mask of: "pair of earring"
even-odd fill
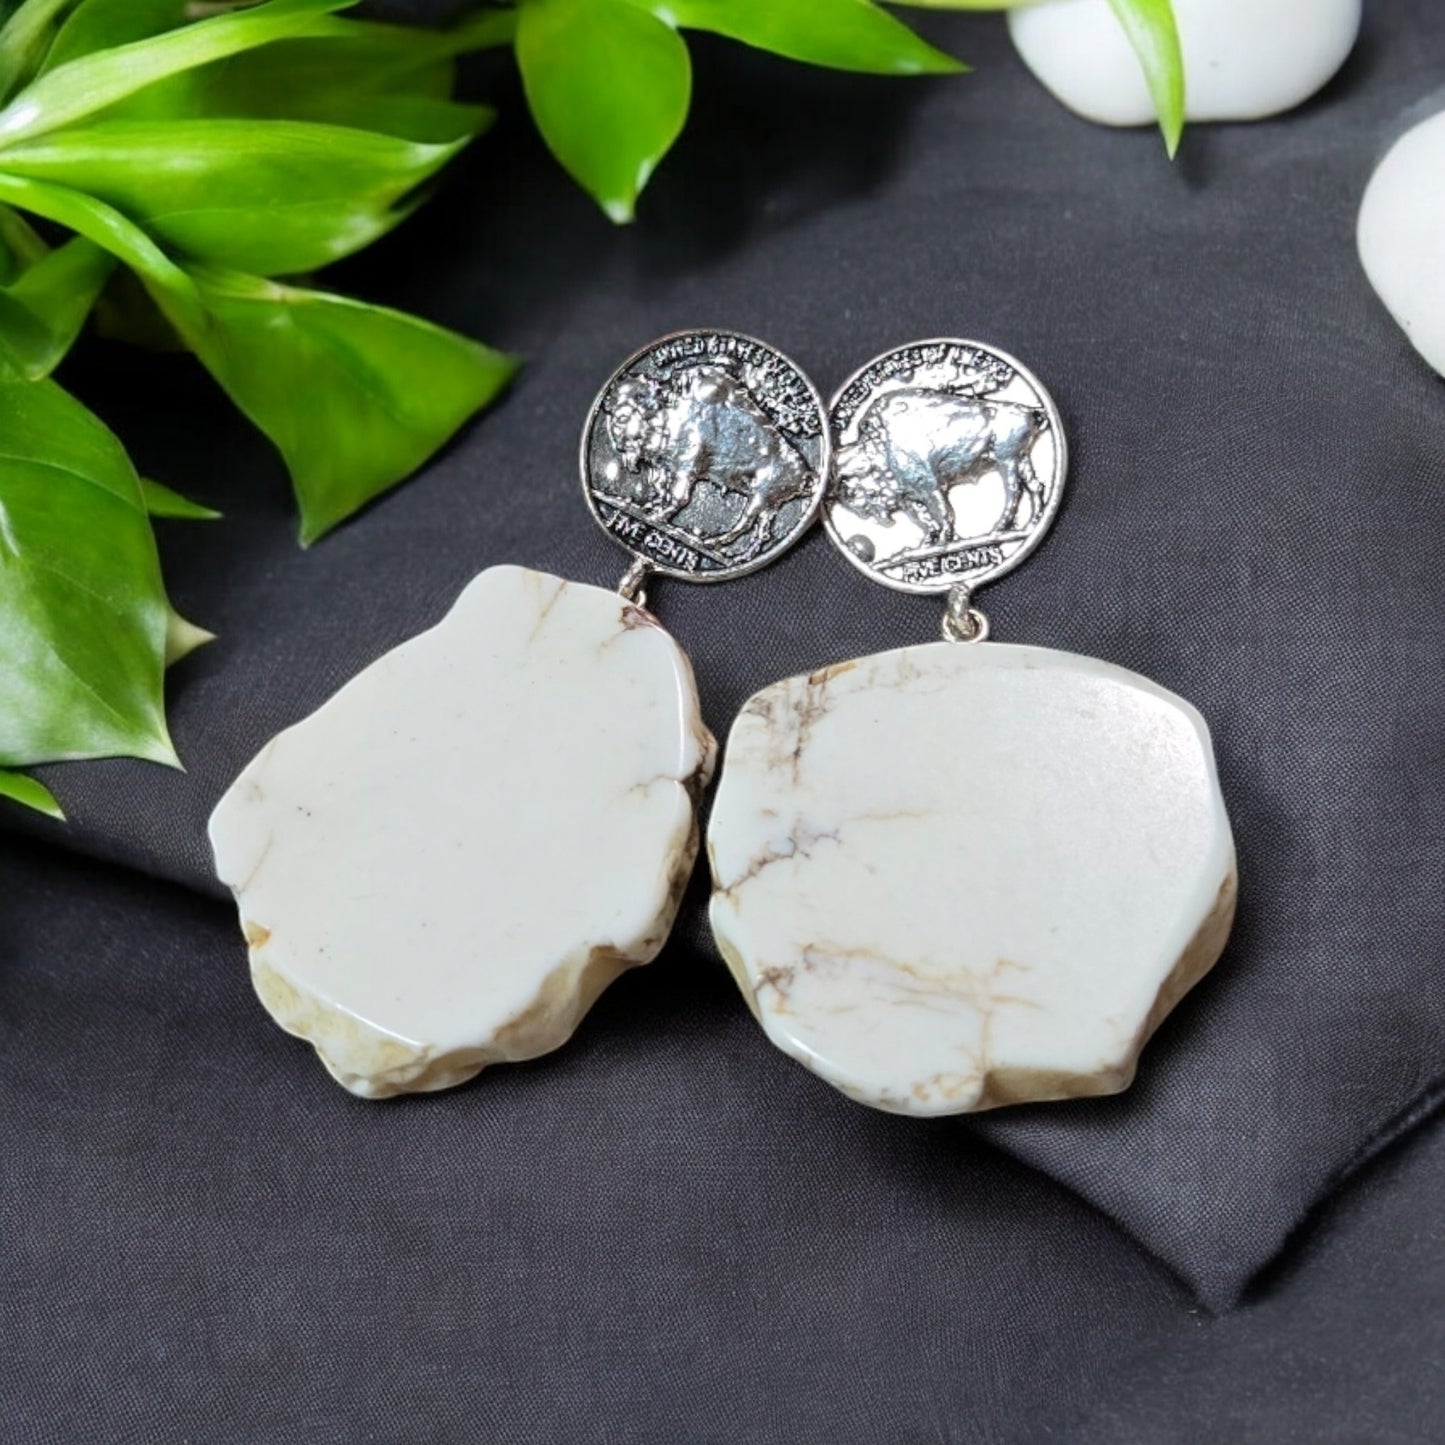
[[[716,759],[685,654],[646,608],[644,585],[654,574],[714,583],[774,561],[822,514],[828,534],[854,566],[886,586],[946,596],[942,641],[859,658],[774,684],[749,700],[732,729],[708,833],[714,936],[751,1009],[773,1042],[856,1100],[895,1112],[937,1115],[1125,1088],[1148,1035],[1220,955],[1234,915],[1235,857],[1206,725],[1190,705],[1140,676],[1088,657],[991,641],[973,592],[1028,557],[1059,510],[1067,458],[1059,414],[1038,380],[1012,357],[977,343],[944,339],[905,346],[872,361],[843,386],[829,411],[799,368],[767,344],[732,332],[671,335],[630,357],[602,389],[584,427],[580,462],[587,501],[598,521],[635,559],[616,592],[505,565],[482,572],[439,625],[375,661],[315,713],[269,742],[221,800],[209,824],[218,872],[237,897],[257,994],[281,1027],[308,1040],[339,1083],[365,1098],[449,1087],[497,1062],[530,1059],[564,1044],[602,990],[626,968],[653,960],[668,936],[699,845],[698,808]]]

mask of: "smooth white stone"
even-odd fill
[[[1339,69],[1355,44],[1361,20],[1362,0],[1173,0],[1186,76],[1186,116],[1192,121],[1252,120],[1290,110],[1318,92]],[[1028,68],[1064,105],[1087,118],[1111,126],[1154,124],[1156,114],[1138,58],[1107,0],[1046,0],[1008,12],[1008,23],[1014,44]]]
[[[1392,146],[1373,174],[1365,193],[1358,221],[1358,246],[1363,266],[1374,289],[1419,352],[1436,371],[1445,374],[1445,115],[1443,111],[1411,129]]]
[[[1141,677],[1095,659],[1027,646],[937,644],[867,657],[776,684],[751,699],[732,730],[709,830],[715,936],[752,1009],[773,1042],[858,1102],[915,1116],[967,1112],[1009,1103],[1116,1092],[1131,1082],[1140,1049],[1180,997],[1215,963],[1229,931],[1236,897],[1234,851],[1205,723],[1190,705]]]
[[[268,743],[219,803],[209,825],[219,875],[236,894],[257,994],[283,1028],[310,1041],[334,1077],[352,1093],[372,1098],[457,1085],[493,1062],[531,1059],[564,1043],[601,991],[626,968],[651,961],[666,939],[697,850],[696,799],[711,773],[716,747],[702,724],[689,660],[652,617],[610,592],[515,567],[496,567],[475,578],[440,625],[381,657],[308,718]]]

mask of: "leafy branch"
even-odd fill
[[[527,0],[485,8],[448,31],[430,32],[340,16],[349,0],[0,0],[0,796],[59,817],[54,797],[17,769],[41,762],[126,755],[176,765],[163,708],[164,669],[210,636],[178,615],[165,592],[151,519],[206,519],[216,514],[136,472],[119,440],[53,377],[90,318],[110,338],[187,348],[282,455],[296,496],[302,544],[309,544],[414,470],[509,382],[514,359],[418,318],[336,294],[302,279],[380,239],[413,212],[426,184],[491,123],[492,111],[454,99],[455,60],[465,52],[512,46],[534,118],[553,153],[614,221],[631,220],[642,189],[681,131],[691,100],[691,63],[683,32],[708,31],[802,62],[882,75],[941,75],[965,69],[872,0]],[[1111,0],[1144,63],[1171,151],[1182,123],[1183,79],[1170,0]],[[1002,9],[1011,0],[910,0],[939,8]]]
[[[488,124],[491,112],[452,100],[454,56],[509,37],[494,15],[442,35],[337,17],[350,0],[275,0],[247,9],[174,0],[24,0],[0,32],[0,797],[58,814],[50,794],[14,769],[37,762],[125,755],[176,764],[163,713],[163,669],[208,635],[176,615],[165,594],[150,517],[208,515],[172,490],[138,477],[118,439],[51,377],[93,312],[113,335],[179,340],[279,450],[290,472],[307,544],[407,475],[504,387],[516,364],[505,355],[419,319],[287,280],[359,251],[409,215],[417,190]]]

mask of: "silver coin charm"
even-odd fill
[[[594,402],[581,439],[581,472],[587,503],[604,530],[653,571],[702,583],[726,580],[762,568],[800,538],[816,516],[829,472],[831,447],[826,409],[811,382],[786,356],[758,340],[733,332],[701,330],[671,334],[638,352],[617,370]]]
[[[916,593],[956,592],[963,595],[1019,565],[1040,542],[1061,504],[1066,468],[1066,445],[1057,408],[1039,381],[1013,357],[975,342],[942,338],[906,345],[877,357],[848,379],[833,401],[831,418],[836,454],[823,517],[830,536],[853,565],[884,585]]]

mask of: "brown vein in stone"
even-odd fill
[[[715,883],[715,892],[730,896],[745,883],[755,878],[773,864],[810,859],[819,843],[830,842],[842,846],[844,830],[860,824],[917,819],[929,816],[931,810],[898,809],[854,815],[841,821],[832,829],[812,829],[801,821],[785,836],[786,847],[767,846],[755,854],[743,872],[726,884]]]
[[[717,884],[715,892],[730,896],[744,884],[757,877],[769,867],[777,863],[809,859],[818,844],[822,842],[842,843],[838,831],[807,832],[801,825],[784,840],[788,848],[766,847],[755,854],[741,874],[726,885]]]
[[[565,580],[558,582],[552,594],[540,608],[537,618],[529,635],[529,643],[535,642],[549,619],[552,613],[568,586]]]

